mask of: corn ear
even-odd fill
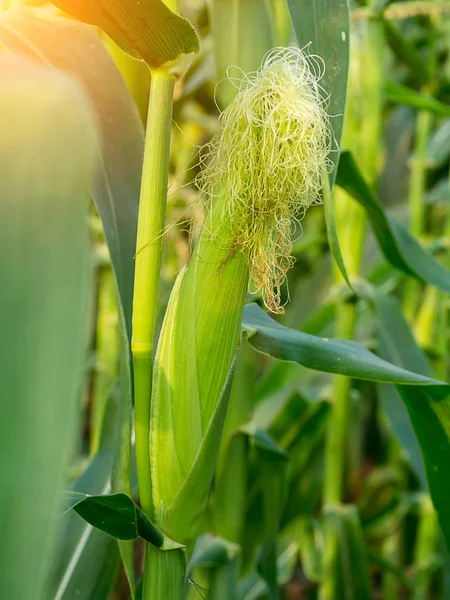
[[[225,224],[217,223],[221,201],[225,201],[225,196],[212,211],[209,224],[204,226],[188,267],[181,272],[173,289],[163,326],[155,359],[150,429],[150,452],[153,516],[160,525],[177,539],[187,543],[195,538],[205,506],[216,462],[226,410],[229,376],[240,337],[240,327],[248,283],[249,269],[245,255],[234,251],[231,233]],[[220,235],[212,235],[211,231],[219,231]]]
[[[152,506],[153,518],[170,537],[190,547],[198,532],[216,463],[227,405],[230,375],[240,336],[240,327],[250,272],[255,286],[261,290],[267,306],[275,312],[282,312],[280,290],[288,268],[293,264],[291,234],[293,223],[301,217],[310,205],[318,201],[330,143],[329,123],[318,82],[321,76],[320,62],[297,49],[277,49],[269,53],[258,72],[243,77],[234,100],[221,116],[222,131],[205,152],[209,161],[197,183],[208,210],[208,215],[188,267],[181,272],[172,293],[155,358],[149,439]]]

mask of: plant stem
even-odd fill
[[[432,114],[426,111],[421,111],[418,115],[417,119],[416,136],[414,150],[414,155],[411,162],[411,170],[409,194],[410,224],[410,231],[414,236],[419,237],[423,235],[425,227],[425,214],[424,195],[426,183],[426,148],[433,120]],[[404,313],[409,321],[413,323],[417,307],[417,300],[419,296],[420,283],[411,278],[406,282],[403,304]]]
[[[424,495],[421,502],[421,511],[414,558],[415,566],[417,570],[414,589],[413,600],[424,600],[429,597],[430,587],[434,576],[434,572],[428,564],[436,550],[439,537],[439,527],[436,513],[428,495]]]
[[[355,94],[348,99],[347,119],[344,134],[344,145],[356,149],[360,165],[369,184],[374,185],[378,168],[378,151],[381,132],[381,120],[384,36],[382,24],[376,20],[353,32],[356,42],[352,57],[349,90]],[[344,490],[344,474],[347,455],[348,436],[351,419],[350,378],[336,375],[333,382],[333,404],[329,422],[325,451],[324,506],[339,503],[343,500]],[[363,209],[357,205],[340,190],[336,190],[336,216],[343,258],[351,281],[359,277],[366,226],[366,218]],[[351,301],[337,307],[336,335],[340,338],[353,339],[356,318],[357,304]],[[341,274],[336,270],[337,283],[344,283]],[[369,6],[375,1],[371,0]]]
[[[343,376],[336,376],[333,384],[334,400],[330,416],[330,425],[326,441],[325,458],[324,506],[340,503],[343,499],[345,458],[347,454],[348,435],[350,426],[351,406],[350,386],[351,382],[350,378]],[[337,320],[336,337],[347,339],[352,337],[356,318],[356,305],[352,303],[340,304],[337,310]]]
[[[422,236],[424,229],[424,219],[425,215],[423,199],[426,181],[426,149],[432,123],[432,114],[426,111],[422,111],[418,114],[417,121],[416,138],[414,150],[414,154],[411,165],[411,172],[409,202],[410,206],[410,230],[413,235],[418,236]]]
[[[183,550],[161,551],[147,543],[144,573],[144,583],[142,600],[181,600],[182,596],[186,567],[186,558]]]
[[[99,268],[98,279],[99,283],[97,328],[96,335],[96,372],[94,381],[93,402],[91,417],[91,427],[90,450],[92,457],[98,452],[99,448],[105,412],[109,395],[118,373],[119,359],[119,344],[118,325],[117,302],[114,276],[110,266]]]
[[[167,194],[171,124],[173,99],[174,77],[166,72],[154,71],[152,75],[141,190],[138,223],[133,306],[133,323],[132,348],[134,371],[135,425],[137,472],[141,505],[144,512],[151,518],[152,514],[149,445],[149,427],[152,374],[152,363],[157,306]]]

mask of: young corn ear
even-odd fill
[[[316,73],[317,60],[296,49],[284,49],[271,52],[258,72],[242,79],[235,99],[222,115],[222,134],[212,143],[209,163],[200,182],[203,197],[207,201],[209,212],[189,264],[180,274],[173,289],[163,326],[155,359],[150,429],[150,452],[153,518],[173,538],[188,545],[195,539],[203,515],[216,462],[227,402],[227,386],[240,335],[240,325],[250,277],[262,291],[269,309],[280,311],[280,286],[292,261],[290,255],[292,222],[304,213],[310,204],[318,200],[330,145],[330,131]]]

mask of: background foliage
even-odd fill
[[[62,75],[80,96],[80,119],[87,119],[96,135],[94,144],[61,118],[66,147],[50,156],[33,146],[39,138],[31,118],[26,139],[14,128],[17,142],[36,158],[39,168],[51,159],[51,178],[57,172],[63,182],[78,174],[86,182],[92,165],[82,163],[83,151],[92,143],[96,169],[91,179],[89,221],[94,274],[80,304],[69,291],[61,301],[72,315],[90,296],[90,315],[66,328],[64,341],[56,338],[58,320],[30,313],[30,324],[40,323],[48,333],[48,348],[76,351],[75,332],[83,330],[87,359],[77,367],[78,385],[66,391],[78,405],[81,425],[66,472],[68,484],[67,510],[54,499],[64,486],[60,462],[46,488],[50,500],[30,485],[24,495],[24,515],[40,510],[46,519],[64,512],[42,565],[36,566],[36,578],[45,598],[111,600],[139,597],[143,538],[157,545],[173,543],[147,521],[128,497],[138,501],[130,439],[132,402],[129,346],[137,211],[150,74],[145,64],[128,55],[141,56],[151,67],[198,49],[194,29],[200,38],[200,50],[176,86],[171,143],[168,203],[158,309],[158,333],[176,275],[186,263],[204,215],[193,180],[199,168],[199,147],[218,131],[218,114],[234,97],[232,79],[257,68],[270,47],[296,44],[320,55],[326,64],[322,85],[328,98],[335,140],[331,157],[336,166],[324,195],[325,206],[312,207],[294,234],[296,263],[283,290],[286,312],[274,320],[263,312],[259,295],[249,295],[218,463],[200,538],[189,563],[186,598],[393,599],[450,599],[450,564],[444,539],[450,541],[450,393],[449,246],[450,224],[450,11],[447,3],[370,1],[347,4],[341,0],[211,0],[184,0],[180,19],[159,1],[143,20],[162,19],[165,34],[142,38],[133,19],[126,23],[127,36],[106,25],[102,8],[83,20],[109,33],[66,17],[45,2],[0,1],[0,56],[13,50],[37,79],[59,91]],[[30,357],[19,352],[37,333],[22,321],[13,328],[14,300],[5,294],[0,315],[5,339],[15,338],[15,345],[1,344],[25,368]],[[41,442],[51,466],[76,426],[59,425],[50,391],[41,389],[46,401],[41,415],[55,435]],[[72,259],[86,233],[79,213],[76,229],[49,243],[65,249],[51,270],[74,283]],[[5,124],[29,119],[9,105],[0,115],[1,188],[16,197]],[[37,428],[7,408],[2,424],[6,430],[20,430],[33,447]],[[15,537],[33,549],[44,533],[32,524],[1,542],[14,549]],[[0,590],[8,590],[6,573],[21,573],[23,566],[11,550],[7,567],[0,569]],[[36,248],[36,227],[10,240]],[[17,263],[16,272],[27,273],[31,285],[40,276],[31,264]],[[23,473],[23,457],[15,451],[11,468]],[[7,291],[18,286],[5,268],[3,278]],[[11,509],[6,496],[0,503],[3,523]],[[101,496],[112,493],[109,500],[86,499],[86,494]],[[49,293],[54,281],[39,279]],[[35,181],[28,184],[43,202]],[[70,1],[54,3],[69,11]],[[12,385],[6,378],[5,399]],[[26,298],[36,287],[21,291]]]

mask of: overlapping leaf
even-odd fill
[[[402,224],[388,215],[375,195],[365,181],[355,161],[350,152],[343,152],[341,156],[337,178],[337,183],[351,195],[366,211],[380,248],[388,261],[394,266],[409,275],[433,285],[446,292],[450,292],[450,272],[430,254],[413,238]]]
[[[395,384],[404,402],[420,445],[431,496],[439,517],[440,522],[446,541],[450,544],[450,507],[448,500],[450,493],[450,480],[445,476],[450,462],[450,386],[427,376],[405,370],[379,358],[354,341],[333,340],[315,337],[283,327],[271,319],[256,304],[250,304],[244,310],[243,329],[249,339],[250,344],[259,351],[279,359],[298,362],[310,368],[378,382]],[[388,335],[388,351],[397,361],[402,354],[400,337],[396,340],[395,329],[385,328],[384,335]]]
[[[95,162],[95,121],[87,96],[73,78],[52,71],[27,59],[3,51],[0,55],[0,165],[1,192],[0,199],[0,272],[2,291],[0,297],[1,353],[0,372],[3,398],[0,423],[0,520],[3,554],[0,564],[0,597],[5,598],[49,598],[45,580],[51,563],[60,507],[59,499],[76,438],[79,415],[77,401],[85,370],[86,324],[90,278],[90,258],[87,219],[87,191]],[[69,144],[72,154],[65,151]]]
[[[52,0],[56,6],[79,20],[101,28],[113,39],[115,43],[132,56],[143,59],[150,67],[157,68],[170,61],[174,61],[182,54],[187,54],[199,51],[199,41],[194,29],[187,19],[182,18],[171,11],[162,0],[142,0],[138,2],[133,0],[69,0]]]
[[[319,56],[324,62],[324,75],[321,83],[329,100],[328,113],[333,116],[331,121],[335,143],[330,158],[337,166],[345,111],[349,58],[349,14],[348,5],[345,0],[312,0],[308,5],[302,0],[287,0],[297,40],[300,48],[308,46],[308,51]],[[333,183],[335,174],[334,170],[331,183]]]

